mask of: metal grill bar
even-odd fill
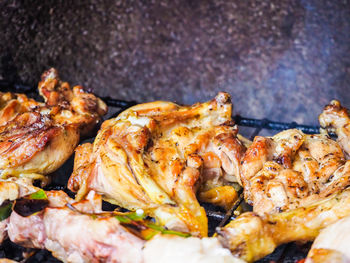
[[[14,83],[10,82],[6,80],[0,80],[0,91],[9,91],[17,93],[26,93],[26,94],[30,92],[35,92],[35,87],[30,86],[22,84]]]
[[[266,118],[261,120],[260,119],[246,118],[239,115],[235,115],[234,119],[237,125],[262,129],[266,129],[279,131],[284,130],[291,129],[295,128],[300,130],[307,134],[314,134],[319,133],[320,129],[320,126],[301,125],[295,122],[288,123],[272,121]]]
[[[232,116],[238,126],[242,126],[256,128],[255,137],[262,129],[266,129],[280,131],[290,129],[294,129],[292,128],[298,129],[307,134],[316,134],[320,132],[320,126],[304,125],[299,124],[295,122],[288,123],[272,121],[266,118],[262,119],[246,118],[239,115]],[[103,99],[108,106],[122,108],[127,108],[137,104],[139,103],[135,101],[116,100],[110,97],[105,97],[101,99]],[[331,136],[336,136],[332,133],[330,133]]]
[[[120,100],[114,99],[108,96],[109,97],[103,97],[101,98],[107,105],[111,107],[122,108],[128,108],[137,104],[137,102],[135,101],[130,101]]]
[[[301,125],[295,122],[288,123],[272,121],[268,119],[259,119],[247,118],[237,115],[232,117],[234,118],[236,124],[240,126],[256,128],[250,136],[252,139],[260,133],[262,129],[265,129],[278,131],[295,128],[300,130],[307,134],[312,134],[319,133],[320,128],[319,126]],[[206,210],[209,221],[216,222],[220,222],[218,226],[223,226],[226,222],[235,218],[234,213],[243,200],[243,191],[240,191],[238,200],[233,204],[231,208],[226,214],[222,212],[211,209]],[[10,91],[18,93],[24,93],[30,96],[37,95],[36,88],[19,84],[15,84],[0,80],[0,91]],[[130,101],[114,99],[108,96],[102,98],[109,107],[117,108],[120,109],[111,116],[114,117],[122,111],[136,104],[136,101]],[[274,261],[282,262],[284,259],[282,255],[286,250],[286,246],[282,246],[274,252],[272,255]],[[54,183],[46,188],[48,189],[62,190],[67,191],[66,187]],[[269,256],[265,259],[260,260],[259,262],[270,262],[270,258]],[[58,262],[49,255],[48,258],[54,262]],[[336,135],[330,133],[331,137]],[[41,251],[39,254],[47,253]],[[280,254],[275,257],[273,254]]]
[[[257,128],[255,132],[255,136],[263,129],[275,130],[278,131],[290,129],[295,128],[300,130],[307,134],[315,134],[320,132],[320,126],[304,125],[299,124],[295,122],[288,123],[272,121],[268,119],[262,119],[246,118],[236,114],[233,118],[234,118],[236,124],[241,126]],[[27,93],[35,92],[35,87],[27,85],[21,84],[12,83],[5,80],[0,80],[0,90],[6,90],[13,91],[19,93]],[[113,107],[124,109],[128,108],[135,105],[139,103],[135,101],[128,101],[124,100],[114,99],[109,96],[102,98],[108,106]],[[330,133],[331,137],[335,135]]]
[[[218,226],[218,227],[222,227],[230,220],[234,219],[233,215],[236,210],[242,202],[244,198],[243,191],[240,191],[238,194],[238,198],[236,202],[234,203],[233,204],[230,210],[226,213]]]

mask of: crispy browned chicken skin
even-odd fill
[[[349,155],[349,145],[350,133],[349,129],[350,119],[347,110],[341,106],[338,101],[331,101],[319,118],[322,127],[334,127],[338,136],[337,142],[333,140],[326,134],[307,135],[296,129],[287,130],[279,133],[272,137],[265,137],[257,136],[246,152],[241,163],[240,181],[244,188],[245,198],[253,207],[255,212],[261,214],[266,212],[270,213],[283,211],[299,207],[321,199],[344,189],[350,185],[350,161],[346,160]]]
[[[338,137],[338,143],[325,134],[307,135],[296,129],[287,130],[268,138],[257,136],[247,150],[241,163],[240,181],[244,187],[246,200],[253,206],[254,212],[241,215],[219,231],[220,239],[226,247],[230,248],[233,254],[249,262],[257,260],[269,254],[280,244],[295,241],[313,241],[322,229],[339,220],[350,215],[350,191],[348,187],[350,183],[350,161],[346,159],[349,136],[348,129],[349,116],[346,109],[340,106],[339,102],[333,101],[320,116],[321,125],[325,127],[330,126],[336,129]],[[315,250],[311,251],[309,260],[320,262],[340,260],[348,260],[336,251],[326,251],[327,247],[318,247],[316,242]],[[323,242],[329,244],[326,237]]]
[[[248,212],[243,214],[223,228],[219,230],[219,236],[221,241],[224,246],[230,249],[233,255],[250,262],[257,260],[273,252],[276,247],[284,243],[295,241],[311,241],[315,239],[322,229],[339,220],[350,215],[350,190],[346,190],[340,193],[332,195],[318,202],[306,206],[280,213],[259,215],[252,212]]]
[[[88,133],[106,112],[106,106],[100,99],[89,93],[85,93],[80,86],[70,88],[69,84],[65,82],[60,82],[56,69],[50,69],[42,75],[42,79],[38,87],[40,94],[45,98],[45,103],[37,102],[21,94],[0,93],[0,174],[2,177],[10,175],[33,174],[48,174],[54,171],[63,164],[66,159],[72,154],[79,140],[80,136]]]
[[[208,201],[224,204],[233,200],[237,196],[230,186],[225,185],[229,181],[234,180],[238,172],[237,165],[245,148],[236,137],[237,131],[231,120],[231,104],[229,95],[225,93],[219,93],[214,100],[208,102],[187,107],[168,102],[156,102],[137,105],[123,112],[116,118],[104,122],[93,144],[85,144],[77,148],[74,171],[69,181],[69,188],[74,191],[78,191],[78,199],[82,198],[90,189],[103,194],[105,199],[128,209],[134,210],[140,208],[158,220],[162,224],[174,229],[188,231],[196,235],[207,236],[207,218],[204,210],[199,204],[196,197],[197,188],[201,188],[204,194],[201,196]],[[213,192],[206,193],[214,188]]]
[[[257,136],[245,154],[242,162],[240,178],[244,187],[245,197],[248,202],[253,206],[254,211],[260,214],[279,212],[296,208],[321,199],[346,188],[350,183],[350,162],[346,161],[342,149],[339,144],[331,139],[326,135],[307,135],[296,129],[281,132],[270,138]]]

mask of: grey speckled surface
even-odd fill
[[[219,91],[229,91],[232,95],[236,111],[244,116],[259,118],[268,117],[273,120],[292,121],[314,125],[322,108],[331,98],[339,98],[346,106],[350,107],[350,1],[317,0],[231,1],[224,0],[116,1],[86,1],[4,1],[0,3],[0,78],[12,79],[19,78],[22,82],[34,85],[43,70],[51,66],[57,67],[61,73],[62,78],[84,86],[103,96],[108,94],[116,98],[148,101],[159,99],[188,103],[210,99]],[[12,68],[17,68],[17,75],[9,74]]]

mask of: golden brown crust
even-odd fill
[[[87,186],[85,192],[91,189],[103,194],[110,201],[129,209],[141,208],[147,211],[151,216],[155,216],[161,223],[177,228],[179,219],[192,234],[203,236],[207,235],[207,220],[204,209],[198,203],[196,193],[200,186],[209,180],[208,172],[216,168],[220,175],[220,183],[213,186],[201,188],[205,192],[216,186],[223,186],[224,182],[235,177],[238,172],[239,159],[245,148],[236,137],[237,129],[232,125],[231,114],[232,107],[228,94],[220,93],[215,99],[209,102],[190,106],[180,106],[167,102],[156,102],[137,105],[120,114],[117,118],[106,121],[99,132],[93,146],[93,159],[88,160],[80,167],[86,167],[85,174],[89,174],[89,178],[80,180],[76,177],[83,177],[82,172],[75,171],[71,180],[70,188],[75,191],[82,181],[86,181]],[[235,199],[233,194],[228,195],[230,191],[222,192],[220,204],[224,206]]]
[[[73,124],[78,126],[82,135],[87,135],[91,131],[102,116],[106,114],[107,110],[107,107],[104,102],[94,95],[90,93],[86,93],[81,86],[76,86],[72,88],[70,86],[67,82],[62,82],[59,78],[57,71],[52,68],[43,74],[41,81],[38,86],[39,92],[43,96],[48,107],[59,107],[59,112],[54,117],[56,122],[63,124]]]
[[[75,155],[73,172],[69,179],[67,186],[71,191],[76,192],[81,188],[83,188],[91,172],[91,171],[88,169],[92,167],[89,162],[86,162],[86,160],[89,160],[93,150],[92,148],[92,144],[88,143],[84,143],[86,144],[80,145],[75,149]],[[88,163],[89,167],[86,167],[85,163]]]
[[[346,162],[343,152],[338,143],[332,140],[327,135],[306,135],[299,131],[294,129],[281,132],[270,138],[266,138],[257,136],[246,152],[243,158],[240,176],[244,188],[245,198],[253,207],[254,211],[259,214],[279,212],[295,208],[325,197],[344,189],[350,184],[349,173],[350,162]]]
[[[2,176],[37,173],[43,174],[47,174],[56,170],[72,153],[79,140],[81,134],[87,134],[95,125],[106,111],[106,105],[99,99],[92,94],[85,93],[82,88],[78,86],[71,89],[68,83],[61,82],[55,69],[50,69],[42,75],[42,80],[39,84],[39,90],[45,99],[46,103],[37,102],[28,98],[22,94],[0,93],[0,175]]]
[[[336,194],[317,202],[307,206],[284,212],[270,215],[267,214],[259,216],[257,214],[249,212],[243,214],[218,231],[221,242],[224,246],[230,249],[234,256],[237,256],[249,262],[255,261],[273,252],[278,245],[294,241],[311,241],[315,239],[321,230],[340,219],[350,215],[350,191],[346,190],[341,193]]]
[[[43,151],[54,137],[59,136],[64,132],[64,128],[54,125],[51,119],[36,112],[25,112],[27,113],[20,114],[6,125],[0,127],[0,169],[14,168],[18,166],[22,165],[32,159],[38,152]]]

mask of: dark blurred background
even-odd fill
[[[219,91],[226,91],[232,94],[236,112],[247,117],[261,118],[266,117],[278,121],[295,121],[306,124],[316,124],[318,115],[325,104],[334,98],[340,99],[344,105],[350,107],[350,2],[345,0],[276,0],[272,1],[242,0],[230,1],[226,0],[114,1],[93,0],[89,1],[0,1],[0,79],[36,86],[42,71],[52,66],[58,69],[62,78],[74,84],[80,84],[100,95],[143,102],[159,99],[189,104],[210,99]]]

